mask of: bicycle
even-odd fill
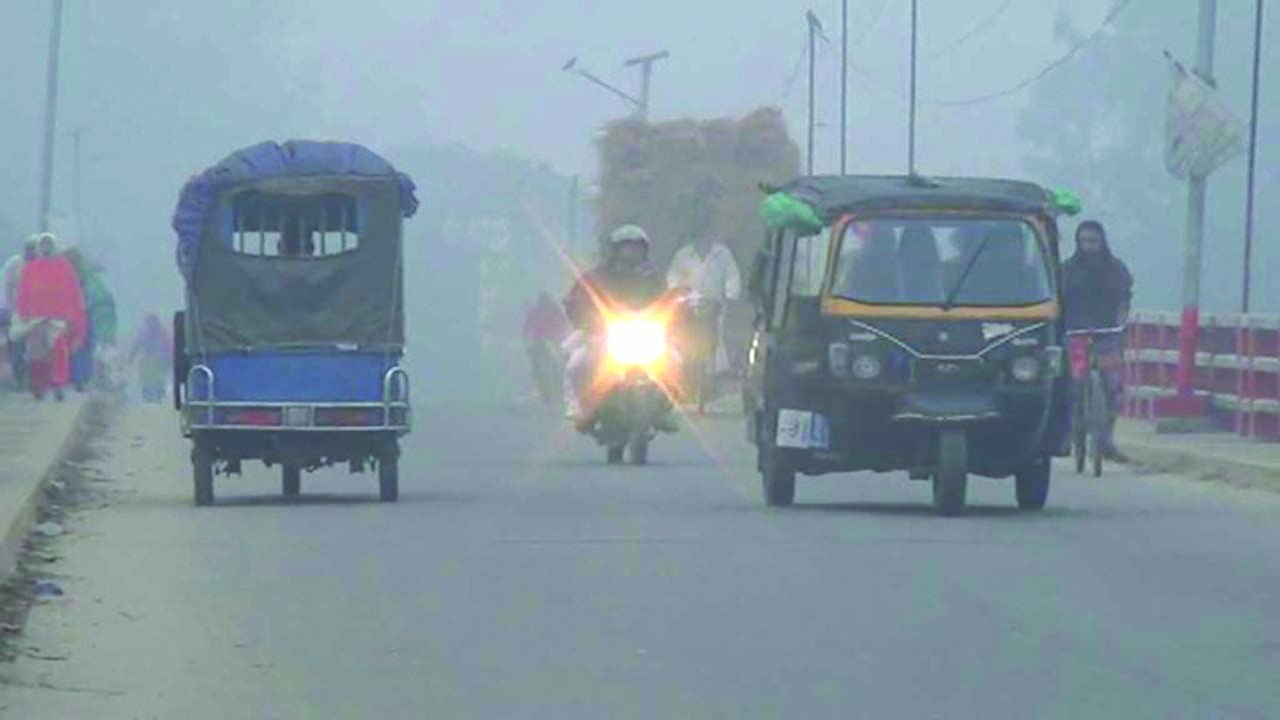
[[[1067,331],[1068,338],[1084,338],[1084,358],[1077,358],[1076,346],[1072,345],[1071,360],[1073,382],[1080,383],[1073,391],[1072,426],[1073,452],[1077,473],[1082,474],[1091,462],[1094,478],[1102,475],[1105,451],[1102,442],[1110,422],[1111,412],[1111,401],[1099,357],[1095,350],[1096,339],[1101,336],[1111,336],[1122,335],[1126,330],[1125,326]]]

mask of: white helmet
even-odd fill
[[[637,225],[631,224],[625,224],[615,229],[610,236],[609,241],[611,245],[616,246],[625,243],[638,242],[648,246],[650,241],[648,236],[644,229]]]

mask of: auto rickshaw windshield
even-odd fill
[[[1033,305],[1051,299],[1051,284],[1040,238],[1033,225],[1018,219],[971,219],[914,217],[910,218],[871,218],[848,223],[841,239],[832,293],[839,297],[871,304],[1001,306]]]

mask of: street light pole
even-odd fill
[[[1194,393],[1194,374],[1197,344],[1206,186],[1206,176],[1192,174],[1189,181],[1188,203],[1184,266],[1184,292],[1179,343],[1179,361],[1176,376],[1178,398],[1187,409],[1186,414],[1199,414],[1191,410]],[[1207,84],[1213,87],[1214,52],[1217,0],[1199,0],[1199,12],[1197,36],[1197,55],[1195,73]]]
[[[808,105],[807,174],[812,175],[814,170],[815,126],[816,60],[816,44],[819,37],[822,33],[821,23],[812,11],[807,11],[806,16],[808,27]]]
[[[912,0],[911,5],[910,73],[909,108],[908,171],[908,175],[913,178],[916,174],[916,165],[915,161],[916,149],[917,79],[917,48],[918,26],[918,0]]]
[[[50,36],[46,68],[46,95],[45,100],[40,192],[37,225],[40,232],[47,232],[49,228],[52,187],[58,87],[58,78],[63,0],[53,0]]]
[[[74,153],[74,204],[76,236],[77,243],[83,247],[85,238],[82,199],[83,148],[82,138],[85,127],[78,127],[72,132]]]
[[[841,14],[842,24],[841,84],[840,161],[840,169],[841,175],[847,174],[847,132],[848,90],[848,0],[842,0]]]
[[[654,64],[669,57],[669,52],[663,51],[631,59],[625,62],[624,66],[640,66],[642,74],[640,96],[636,110],[637,118],[642,121],[647,121],[649,108],[652,72]]]
[[[1245,222],[1245,237],[1241,312],[1246,314],[1250,311],[1251,289],[1251,262],[1253,239],[1257,134],[1259,102],[1260,68],[1264,11],[1264,0],[1256,0],[1253,67],[1252,65],[1252,91],[1250,132],[1248,150],[1246,201]]]

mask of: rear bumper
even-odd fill
[[[181,414],[184,434],[190,436],[193,432],[226,431],[287,434],[296,433],[392,433],[403,435],[411,432],[412,424],[408,373],[398,366],[388,369],[382,379],[382,400],[373,402],[318,402],[220,400],[216,393],[217,385],[214,371],[206,365],[195,365],[188,372],[186,386],[188,396],[181,399]],[[344,414],[360,417],[360,422],[349,424],[326,422],[324,418]],[[236,417],[249,414],[256,416],[252,422],[232,421]],[[200,397],[190,397],[192,388],[200,388]]]

